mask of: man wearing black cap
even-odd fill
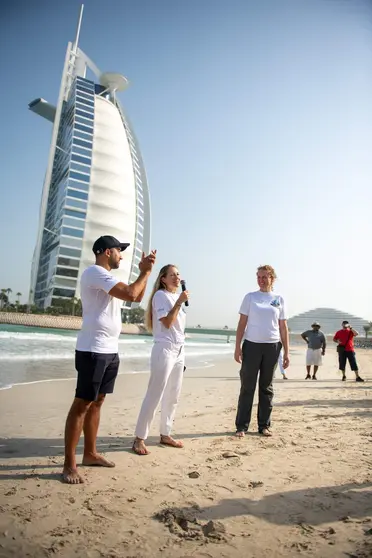
[[[358,332],[354,329],[352,327],[346,319],[342,323],[342,329],[336,332],[333,340],[337,345],[337,349],[339,360],[339,369],[342,373],[342,381],[346,381],[346,364],[348,360],[351,370],[356,374],[356,382],[365,382],[360,376],[354,348],[354,337],[358,336]]]
[[[81,296],[83,311],[83,323],[77,338],[75,365],[77,372],[77,384],[75,398],[67,417],[65,431],[65,460],[62,479],[69,484],[78,484],[84,482],[77,469],[75,450],[82,432],[84,430],[84,445],[83,466],[94,466],[113,467],[114,463],[107,460],[97,452],[96,441],[100,418],[100,410],[106,395],[113,392],[119,366],[118,339],[121,332],[121,311],[122,301],[138,302],[142,300],[149,277],[156,259],[156,249],[147,256],[143,254],[139,265],[140,275],[134,283],[126,285],[109,272],[119,268],[123,252],[130,244],[122,243],[112,236],[102,236],[93,244],[93,251],[96,257],[96,263],[85,270],[81,277]]]
[[[311,366],[314,366],[314,369],[312,379],[315,380],[317,379],[316,375],[319,367],[322,365],[322,358],[325,354],[326,346],[326,339],[324,333],[320,329],[321,325],[317,322],[315,322],[311,325],[312,329],[308,330],[301,334],[301,336],[308,345],[306,356],[306,364],[307,374],[305,379],[311,379]]]

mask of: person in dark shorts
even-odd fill
[[[82,465],[89,466],[115,467],[115,465],[97,452],[96,441],[100,418],[100,411],[106,395],[113,392],[119,366],[118,341],[121,330],[121,311],[122,301],[138,302],[142,300],[149,277],[156,259],[156,251],[152,251],[148,256],[143,255],[139,263],[140,275],[131,285],[126,285],[109,272],[119,268],[123,252],[130,244],[121,242],[111,236],[102,236],[93,244],[93,251],[96,257],[96,263],[85,270],[82,275],[80,288],[83,312],[83,323],[77,338],[75,357],[75,365],[77,372],[77,383],[75,397],[67,417],[65,429],[65,460],[62,475],[64,481],[70,484],[78,484],[84,482],[77,468],[75,451],[82,432],[84,430],[84,451]]]
[[[346,319],[342,323],[342,329],[336,332],[333,340],[337,345],[337,349],[339,360],[339,369],[342,373],[342,381],[346,381],[346,365],[349,361],[350,368],[355,374],[356,378],[356,382],[365,382],[361,377],[360,378],[358,365],[356,359],[354,344],[354,339],[359,333],[354,329],[352,327]]]

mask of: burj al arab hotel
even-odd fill
[[[30,110],[49,121],[52,126],[51,144],[41,200],[39,224],[31,274],[30,301],[41,307],[51,306],[59,298],[79,298],[79,281],[82,271],[94,262],[93,243],[100,235],[111,235],[123,242],[131,242],[116,273],[124,283],[132,282],[139,274],[138,264],[143,250],[148,253],[150,246],[150,200],[145,170],[137,141],[127,117],[117,98],[117,93],[124,90],[129,82],[121,74],[102,72],[78,46],[83,10],[83,5],[80,12],[75,41],[68,44],[62,76],[58,101],[55,106],[42,98],[35,99],[29,105]]]

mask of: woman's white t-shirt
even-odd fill
[[[243,300],[239,313],[248,317],[247,325],[244,336],[246,340],[257,343],[274,343],[280,341],[279,320],[287,320],[285,305],[283,297],[273,292],[266,292],[256,291],[247,294]]]
[[[164,326],[160,320],[168,315],[173,308],[179,297],[179,294],[163,290],[158,290],[153,297],[152,306],[152,310],[153,334],[155,342],[166,342],[178,345],[184,344],[185,336],[186,314],[183,305],[179,310],[177,317],[169,329]]]

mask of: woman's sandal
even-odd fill
[[[138,440],[136,439],[133,444],[132,449],[132,451],[138,455],[142,456],[150,454],[150,452],[146,447],[143,440]],[[143,446],[141,450],[140,448],[136,447],[137,446],[138,442],[142,442]]]
[[[182,441],[177,441],[172,438],[173,437],[167,436],[160,436],[160,444],[163,445],[176,448],[181,449],[185,446],[184,445]],[[167,441],[164,440],[166,437]]]

